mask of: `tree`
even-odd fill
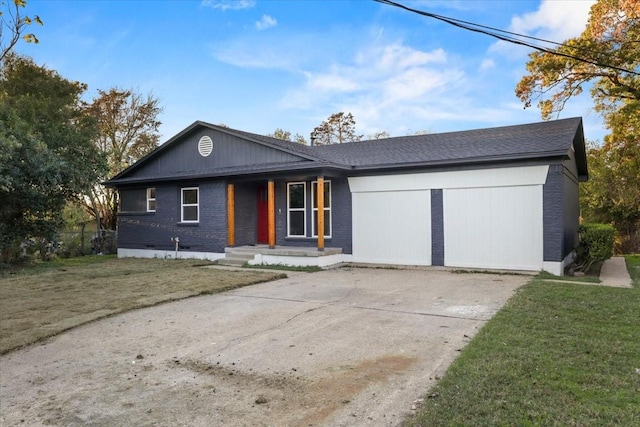
[[[87,113],[96,120],[98,127],[98,133],[94,141],[95,145],[106,157],[108,164],[107,174],[103,178],[112,177],[157,147],[159,139],[158,129],[161,123],[156,117],[162,110],[157,99],[150,94],[145,97],[131,90],[122,90],[113,88],[107,91],[98,90],[98,96],[87,108]],[[118,193],[113,189],[96,184],[86,196],[86,206],[88,210],[97,220],[101,228],[115,230],[117,223]]]
[[[0,77],[0,248],[3,260],[8,263],[12,257],[12,250],[27,238],[50,240],[62,224],[62,212],[66,202],[87,191],[104,171],[106,165],[104,159],[92,143],[96,130],[95,122],[83,112],[80,98],[87,85],[65,79],[56,72],[35,64],[31,59],[9,54],[2,63]]]
[[[640,186],[637,171],[638,146],[640,142],[640,42],[640,3],[636,0],[600,0],[592,6],[587,26],[581,35],[563,42],[553,53],[531,53],[527,68],[529,74],[523,77],[516,87],[516,95],[525,103],[525,108],[537,100],[543,119],[548,119],[560,112],[571,98],[581,93],[585,84],[592,84],[590,91],[596,111],[603,116],[606,128],[611,132],[605,136],[602,147],[591,146],[589,150],[590,182],[584,185],[585,195],[582,200],[588,216],[600,221],[613,223],[622,238],[636,239],[640,224],[638,201]],[[637,242],[634,250],[640,250]]]
[[[21,37],[28,43],[39,43],[38,38],[32,33],[22,34],[26,26],[32,25],[34,22],[40,25],[44,25],[39,16],[36,15],[32,17],[21,15],[21,9],[26,7],[27,0],[0,0],[0,63],[10,53]]]
[[[593,82],[591,93],[596,109],[603,115],[608,128],[614,130],[614,123],[621,117],[637,117],[639,111],[640,89],[640,2],[629,0],[599,0],[591,9],[589,20],[586,28],[581,35],[563,42],[553,53],[535,52],[530,55],[530,60],[526,65],[529,75],[524,76],[516,87],[516,95],[524,102],[526,108],[537,100],[543,119],[549,119],[553,114],[561,111],[570,98],[582,93],[584,84]],[[569,57],[579,57],[591,62],[580,61]]]
[[[638,225],[640,224],[640,171],[640,144],[630,144],[623,148],[617,147],[610,144],[597,145],[590,142],[588,147],[587,156],[589,171],[589,181],[582,185],[580,196],[581,213],[585,222],[596,222],[613,223],[618,232],[619,239],[616,246],[617,251],[623,253],[631,253],[640,251],[640,234]]]
[[[307,142],[303,136],[297,133],[292,137],[291,132],[278,128],[271,134],[267,134],[267,136],[287,141],[293,141],[307,146]]]
[[[346,114],[342,112],[332,114],[329,118],[314,129],[311,135],[311,139],[312,145],[326,145],[353,142],[357,142],[361,140],[364,135],[356,135],[355,130],[355,120],[351,113]]]
[[[367,139],[371,140],[375,140],[388,138],[390,137],[390,133],[387,131],[382,130],[384,131],[379,131],[375,132],[372,134],[367,136]]]

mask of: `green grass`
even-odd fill
[[[545,271],[541,271],[536,277],[540,279],[559,281],[572,281],[592,283],[601,283],[600,279],[596,276],[581,276],[583,277],[575,276],[557,276]]]
[[[627,261],[634,269],[635,288],[629,289],[541,281],[537,277],[519,290],[493,319],[489,321],[463,351],[436,387],[431,390],[417,414],[405,422],[409,426],[494,426],[498,425],[541,426],[571,426],[640,425],[640,334],[640,257],[627,257]]]
[[[211,263],[207,261],[192,260],[118,259],[111,257],[85,257],[76,259],[58,260],[24,269],[0,280],[0,354],[34,343],[90,321],[126,311],[199,295],[216,293],[243,286],[285,277],[282,273],[258,271],[232,271],[215,268],[196,268]]]
[[[626,262],[627,268],[632,279],[634,287],[640,287],[640,255],[628,255],[624,258],[626,258]]]
[[[116,259],[116,255],[93,255],[89,256],[69,258],[58,258],[48,261],[37,261],[22,265],[5,266],[0,269],[0,278],[7,277],[14,275],[26,275],[43,273],[50,270],[71,267],[83,266],[93,264],[105,262],[111,260]]]

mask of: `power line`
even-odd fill
[[[566,47],[567,45],[553,41],[499,29],[470,22],[447,17],[440,15],[415,9],[390,0],[373,0],[375,1],[384,4],[400,8],[404,10],[424,16],[436,19],[457,27],[471,31],[487,35],[511,43],[524,46],[546,53],[576,60],[582,62],[631,74],[640,75],[638,72],[598,61],[560,52],[536,45],[510,36],[514,36]],[[573,47],[571,48],[590,53],[594,53],[588,50]],[[504,35],[497,33],[503,33]]]

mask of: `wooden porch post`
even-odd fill
[[[273,180],[269,180],[268,183],[268,240],[269,248],[274,249],[276,241],[275,234],[275,188]]]
[[[317,179],[317,194],[316,198],[317,202],[317,230],[316,230],[318,237],[318,251],[324,251],[324,232],[325,228],[324,217],[324,179],[321,175]]]
[[[228,243],[227,241],[228,246],[235,246],[235,203],[234,184],[227,184],[227,213],[228,225],[227,223]]]

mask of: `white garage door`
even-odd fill
[[[353,212],[353,261],[358,262],[400,264],[407,265],[431,265],[431,209],[430,190],[413,191],[364,192],[352,194]]]
[[[446,189],[443,194],[445,251],[445,265],[450,266],[507,269],[541,270],[543,260],[543,238],[542,185],[526,186],[473,188]]]

